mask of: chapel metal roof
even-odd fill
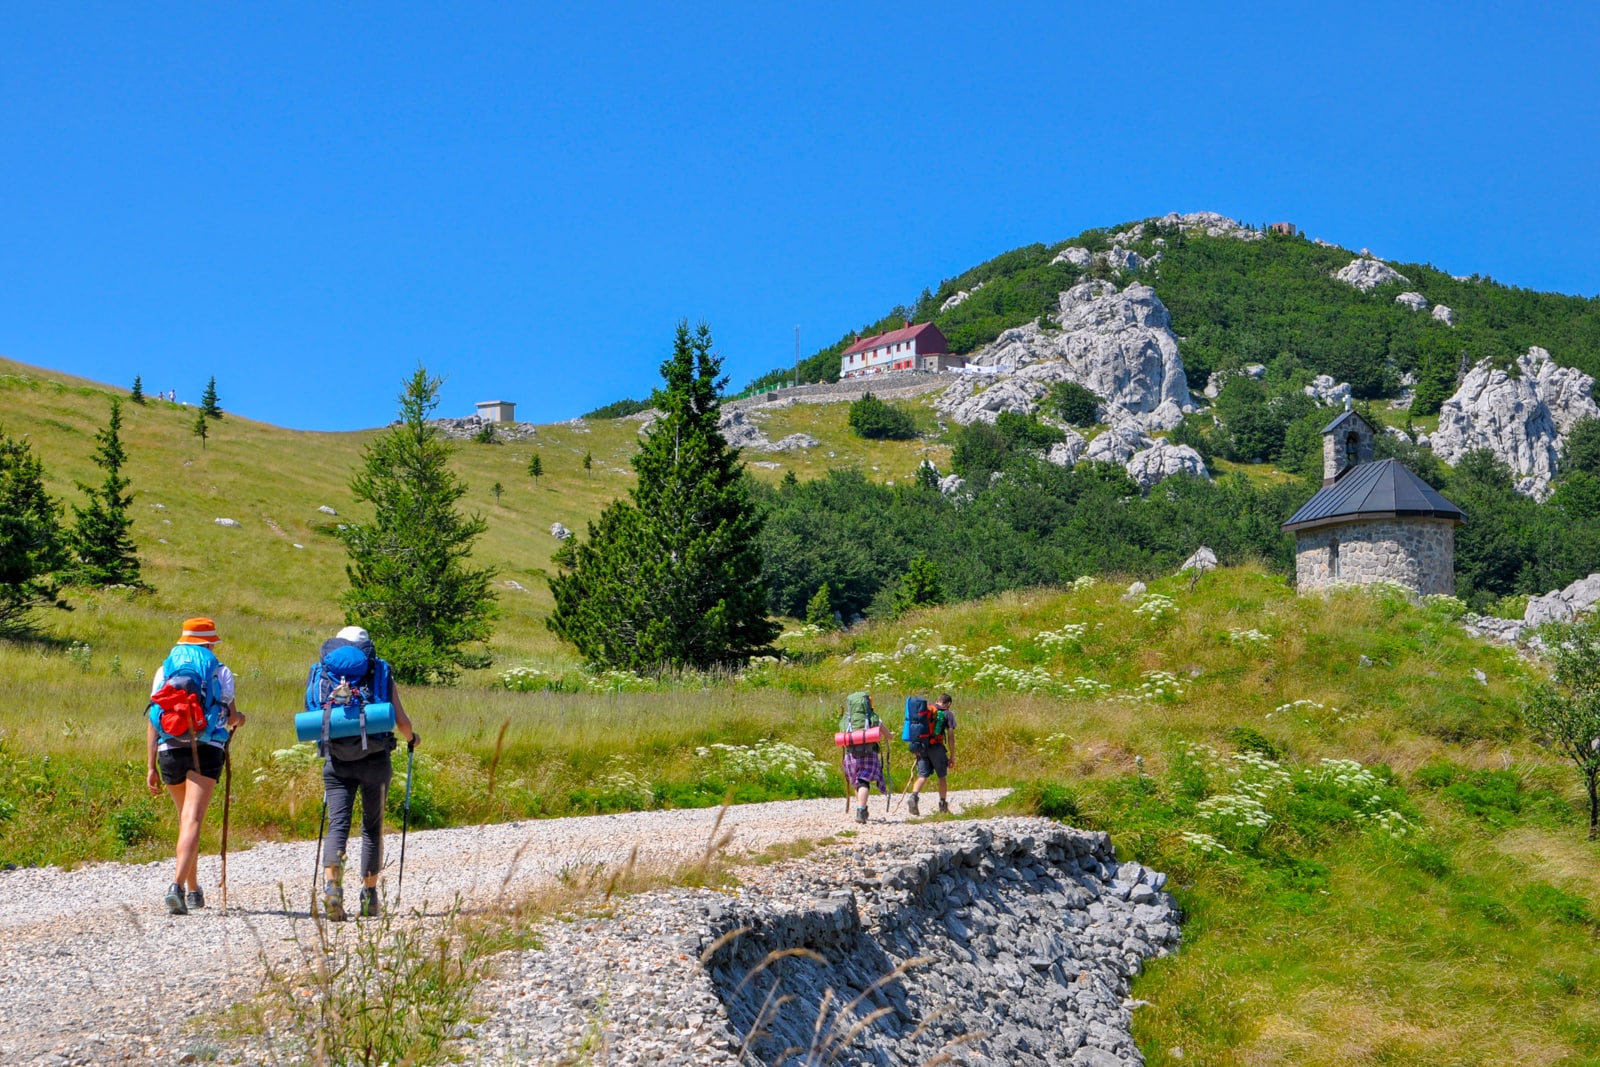
[[[1464,513],[1396,459],[1385,459],[1348,468],[1334,483],[1323,487],[1282,526],[1286,530],[1301,530],[1365,519],[1406,517],[1444,519],[1459,523],[1465,521]]]

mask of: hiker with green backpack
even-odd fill
[[[159,795],[164,784],[176,805],[179,819],[175,875],[163,901],[171,915],[181,915],[205,906],[204,895],[198,881],[199,838],[206,812],[225,765],[232,732],[246,721],[235,705],[234,675],[216,656],[213,647],[218,640],[216,625],[209,617],[186,618],[180,638],[155,674],[147,713],[147,786],[152,796]]]
[[[843,749],[843,774],[847,789],[855,792],[855,819],[857,823],[867,823],[869,788],[875,783],[886,798],[893,795],[886,774],[881,751],[882,725],[867,692],[855,692],[847,697],[839,731],[835,736],[835,744]]]

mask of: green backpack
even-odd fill
[[[851,693],[846,699],[845,710],[840,721],[840,732],[847,733],[880,725],[880,720],[872,705],[870,696],[865,692]]]

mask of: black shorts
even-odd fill
[[[943,780],[948,775],[948,752],[943,744],[922,746],[916,753],[915,775],[920,778],[937,777]]]
[[[188,773],[194,769],[194,758],[189,746],[183,745],[158,751],[158,765],[163,783],[169,786],[183,783]],[[200,761],[199,774],[214,781],[220,779],[224,762],[224,750],[216,745],[201,744],[197,746]]]

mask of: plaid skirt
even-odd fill
[[[887,795],[891,789],[886,779],[879,747],[875,746],[849,746],[844,749],[843,760],[843,775],[848,786],[853,789],[876,784],[882,793]]]

